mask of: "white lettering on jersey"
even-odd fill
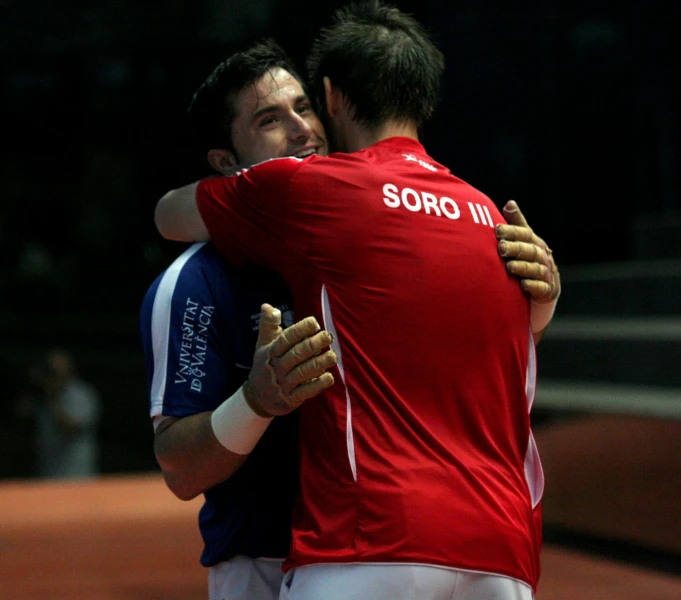
[[[444,216],[450,219],[455,220],[459,218],[461,213],[456,202],[452,199],[444,196],[439,198],[432,193],[414,190],[410,188],[403,188],[401,191],[395,184],[387,183],[383,186],[384,202],[389,208],[398,208],[401,204],[408,210],[412,212],[417,212],[422,211],[429,215],[432,214],[439,217]]]
[[[201,393],[202,387],[202,380],[205,375],[204,366],[206,359],[208,332],[215,310],[214,306],[203,306],[199,307],[199,303],[187,297],[182,326],[182,338],[178,368],[175,374],[174,384],[186,383],[190,379],[190,390]]]
[[[491,216],[487,207],[476,203],[468,202],[469,209],[473,219],[476,224],[489,225],[487,226],[494,227],[493,221]]]

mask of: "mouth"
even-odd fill
[[[291,155],[297,158],[304,158],[318,153],[319,146],[315,146],[313,147],[307,147],[302,149],[295,152]]]

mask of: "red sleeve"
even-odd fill
[[[283,252],[286,245],[289,222],[286,217],[292,213],[288,193],[291,180],[303,162],[294,158],[282,158],[268,161],[242,171],[237,176],[208,178],[200,182],[196,192],[198,209],[213,241],[218,249],[228,261],[238,265],[252,261],[270,268],[275,268],[275,258]]]

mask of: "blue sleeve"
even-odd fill
[[[206,244],[194,244],[183,253],[150,287],[142,303],[140,321],[147,371],[151,417],[161,415],[182,417],[214,409],[244,381],[247,372],[240,373],[235,366],[232,346],[228,343],[233,337],[233,303],[226,266]]]

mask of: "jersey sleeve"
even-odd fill
[[[242,382],[232,381],[234,371],[230,348],[224,341],[231,337],[226,325],[231,313],[231,300],[228,290],[217,288],[224,277],[202,251],[203,243],[191,247],[180,257],[156,280],[147,293],[142,304],[140,324],[147,370],[151,417],[160,415],[182,417],[214,409]]]
[[[270,268],[276,268],[277,256],[281,255],[286,245],[295,211],[289,193],[290,184],[304,161],[293,157],[268,160],[231,177],[215,177],[200,181],[196,192],[198,209],[214,243],[222,254],[234,265],[252,261]]]

